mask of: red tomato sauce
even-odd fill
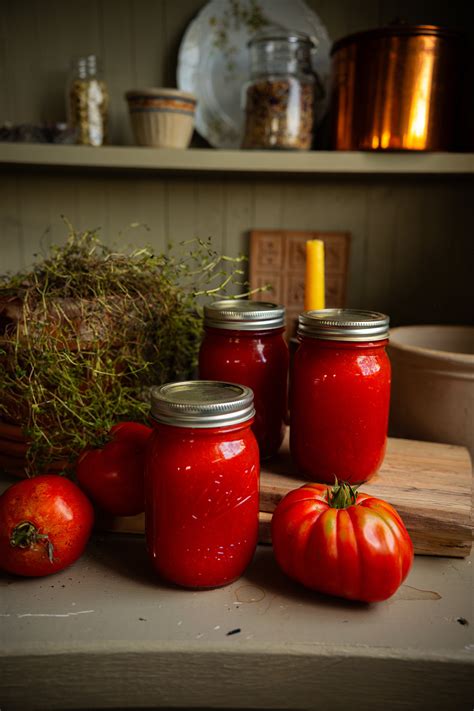
[[[203,588],[226,585],[239,577],[251,561],[257,544],[259,500],[259,457],[257,443],[250,427],[251,419],[243,423],[222,427],[190,428],[173,426],[156,422],[149,446],[145,479],[146,493],[146,525],[147,545],[153,566],[160,575],[170,581],[186,587]]]
[[[285,432],[285,423],[287,416],[288,348],[283,336],[284,328],[258,331],[228,330],[206,327],[199,358],[199,374],[202,379],[223,380],[244,385],[253,389],[256,413],[253,428],[259,447],[261,459],[266,459],[276,454],[282,443]]]
[[[345,342],[300,336],[300,344],[295,354],[291,386],[291,411],[290,446],[292,456],[300,472],[315,481],[333,484],[335,476],[352,484],[358,484],[371,478],[381,466],[386,449],[389,408],[391,371],[388,357],[385,351],[386,340],[371,342]]]

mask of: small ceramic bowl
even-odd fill
[[[196,99],[192,94],[175,89],[159,88],[146,88],[127,91],[125,95],[128,103],[132,127],[136,143],[141,146],[147,146],[163,148],[187,148],[192,136],[196,103]]]
[[[467,446],[474,457],[474,326],[424,325],[399,327],[391,330],[388,350],[392,366],[392,384],[390,426],[391,435]]]

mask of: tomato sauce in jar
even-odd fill
[[[149,442],[145,473],[145,512],[147,547],[154,568],[166,580],[186,587],[205,588],[226,585],[239,577],[251,561],[257,544],[259,501],[259,456],[257,442],[250,428],[254,415],[253,395],[250,389],[240,385],[213,381],[188,381],[168,384],[152,389],[152,415],[154,431]]]
[[[305,312],[299,316],[298,336],[299,344],[294,357],[291,385],[291,409],[290,448],[292,457],[300,472],[313,481],[334,484],[335,477],[353,484],[358,484],[371,478],[381,466],[386,449],[390,394],[391,370],[385,347],[388,341],[389,317],[376,312],[348,309],[327,309]]]
[[[261,460],[276,454],[282,443],[285,431],[287,415],[288,347],[284,337],[285,308],[272,303],[244,300],[223,300],[204,307],[204,326],[205,334],[201,345],[199,359],[199,373],[201,378],[223,380],[242,384],[253,389],[256,413],[253,428],[259,447]]]

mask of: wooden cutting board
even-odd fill
[[[465,557],[470,553],[472,542],[472,472],[469,454],[465,448],[457,446],[389,438],[385,460],[379,473],[367,484],[361,485],[360,490],[386,500],[396,508],[402,517],[412,538],[416,554],[423,554],[456,557]],[[299,477],[290,458],[287,437],[279,454],[273,461],[263,463],[261,473],[260,512],[260,543],[271,543],[270,526],[272,513],[278,503],[287,492],[304,484],[306,480]],[[122,532],[144,533],[144,516],[118,518],[102,521],[105,529]]]
[[[402,439],[389,438],[385,459],[380,471],[370,482],[359,487],[361,491],[386,500],[395,507],[403,519],[413,541],[416,553],[441,556],[464,557],[470,553],[472,542],[472,471],[469,453],[464,447]],[[260,525],[262,542],[270,542],[270,528],[271,514],[282,497],[289,491],[306,483],[296,472],[290,457],[287,438],[278,457],[264,466],[261,478],[260,508],[262,512]]]

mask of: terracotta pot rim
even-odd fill
[[[445,332],[454,331],[462,331],[474,333],[474,326],[464,325],[448,325],[427,324],[423,325],[415,325],[403,326],[391,329],[389,337],[389,349],[393,352],[407,355],[411,354],[440,361],[452,363],[454,362],[469,367],[474,365],[474,354],[436,349],[404,343],[397,340],[397,336],[403,332],[427,331],[431,329],[438,329]]]

